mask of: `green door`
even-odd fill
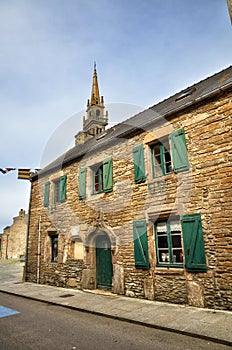
[[[97,284],[97,288],[102,289],[111,289],[112,285],[112,280],[113,270],[111,252],[111,246],[109,238],[106,235],[97,237],[96,242],[96,262]]]

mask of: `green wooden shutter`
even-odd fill
[[[80,168],[79,173],[79,184],[78,189],[79,195],[79,199],[84,199],[86,196],[86,168]]]
[[[185,262],[186,270],[190,272],[203,272],[207,271],[206,263],[206,259],[204,247],[204,242],[202,230],[201,218],[200,214],[193,214],[189,215],[183,215],[181,220],[184,245]]]
[[[45,183],[44,192],[44,207],[48,207],[49,205],[50,189],[50,183],[49,181]]]
[[[179,172],[184,171],[189,169],[188,153],[187,152],[185,136],[184,129],[173,131],[170,136],[171,137],[172,159],[173,167],[174,171]]]
[[[138,221],[134,221],[133,223],[133,227],[134,247],[135,268],[149,269],[148,247],[147,233],[146,228],[146,221],[144,220],[140,220]]]
[[[136,146],[135,146],[133,150],[134,158],[134,179],[135,183],[140,183],[145,181],[146,179],[145,172],[144,157],[144,153],[143,144],[140,145]]]
[[[112,162],[112,158],[107,158],[103,163],[103,186],[104,192],[108,192],[112,191],[113,187],[113,171]]]
[[[64,175],[60,177],[59,195],[59,202],[64,202],[66,199],[66,183],[67,175]]]

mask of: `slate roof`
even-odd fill
[[[62,168],[69,163],[81,158],[86,155],[101,149],[104,149],[122,141],[126,138],[129,138],[133,135],[141,132],[145,130],[151,125],[163,121],[161,119],[171,117],[175,113],[204,100],[232,87],[232,66],[231,66],[177,93],[172,96],[120,123],[113,127],[106,130],[106,132],[95,138],[91,138],[83,144],[75,146],[69,150],[45,167],[40,170],[38,174],[32,177],[32,181],[39,177]]]

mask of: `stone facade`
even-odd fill
[[[22,256],[25,256],[26,248],[27,223],[28,216],[25,212],[25,210],[21,209],[18,216],[13,218],[13,223],[12,225],[5,228],[1,237],[1,258],[2,260],[9,259],[18,259]]]
[[[112,267],[112,292],[133,297],[219,309],[232,309],[232,221],[231,209],[232,193],[231,185],[232,165],[232,91],[229,87],[191,104],[186,104],[182,109],[166,113],[165,117],[155,122],[156,113],[151,108],[149,113],[154,113],[154,122],[124,137],[117,137],[115,141],[86,152],[68,161],[64,161],[59,168],[50,166],[32,179],[26,277],[27,281],[46,283],[58,286],[74,288],[91,289],[99,288],[100,283],[98,279],[103,270],[99,266],[98,237],[105,243],[109,238]],[[166,151],[166,141],[180,130],[184,131],[188,161],[188,167],[175,171],[173,154],[172,167],[167,172],[168,156],[163,153],[166,169],[163,176],[154,176],[155,161],[159,161],[160,154],[152,158],[150,154],[156,152],[155,146],[162,152]],[[96,191],[96,164],[104,166],[106,159],[112,159],[112,188],[107,191]],[[196,217],[200,219],[203,241],[196,243],[196,252],[189,251],[187,244],[188,234],[183,222]],[[145,175],[142,181],[135,181],[135,148],[142,145]],[[54,203],[54,183],[66,175],[66,195],[64,200]],[[80,171],[85,168],[85,194],[80,197]],[[137,225],[145,223],[146,235],[136,239]],[[44,202],[46,183],[50,188],[48,203]],[[147,265],[140,265],[139,257],[147,260]],[[165,225],[170,230],[168,234],[161,230]],[[171,142],[171,152],[175,152],[175,143]],[[194,254],[198,255],[198,262],[194,264]],[[58,243],[54,243],[54,236]]]

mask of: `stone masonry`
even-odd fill
[[[1,237],[2,244],[1,245],[1,258],[2,260],[9,259],[18,259],[22,256],[25,256],[26,248],[27,221],[28,216],[25,212],[25,210],[21,209],[18,216],[13,218],[13,223],[12,225],[5,228]]]

